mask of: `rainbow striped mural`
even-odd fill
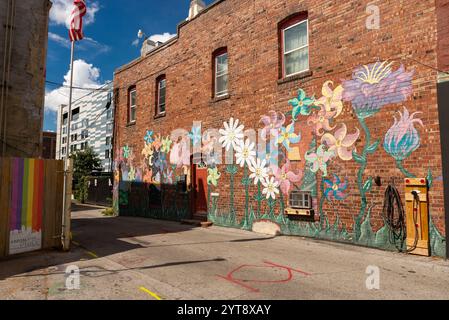
[[[44,160],[16,158],[12,160],[11,169],[12,184],[11,195],[10,218],[10,254],[20,253],[40,249],[41,247],[41,237],[43,206],[44,176]]]

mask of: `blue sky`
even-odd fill
[[[149,36],[155,36],[159,40],[168,39],[170,35],[174,35],[178,24],[188,16],[189,0],[126,0],[109,0],[105,1],[87,0],[88,14],[85,18],[84,34],[86,38],[76,44],[75,60],[79,60],[75,66],[75,85],[80,87],[94,88],[109,80],[113,80],[113,73],[116,68],[138,57],[140,53],[140,44],[136,46],[132,44],[137,38],[137,32],[140,28]],[[70,51],[66,21],[72,5],[73,0],[52,0],[53,4],[50,14],[50,20],[47,65],[47,81],[58,83],[68,83],[64,77],[69,73]],[[66,88],[60,88],[56,85],[47,83],[44,124],[44,130],[56,131],[56,109],[59,104],[68,102],[68,92]],[[77,90],[74,97],[79,96],[89,91]],[[206,4],[210,4],[214,0],[205,0]]]

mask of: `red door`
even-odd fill
[[[208,210],[207,203],[207,196],[208,190],[207,177],[208,175],[207,166],[199,164],[201,165],[192,165],[193,179],[193,211],[194,215],[207,215]]]

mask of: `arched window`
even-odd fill
[[[308,30],[309,26],[308,21],[308,16],[307,12],[300,12],[292,15],[281,21],[278,26],[280,55],[280,79],[285,78],[299,74],[303,72],[309,71],[309,41]]]

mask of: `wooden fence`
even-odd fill
[[[64,163],[58,160],[27,159],[19,158],[0,158],[0,257],[43,249],[61,246],[62,219],[63,205]]]

